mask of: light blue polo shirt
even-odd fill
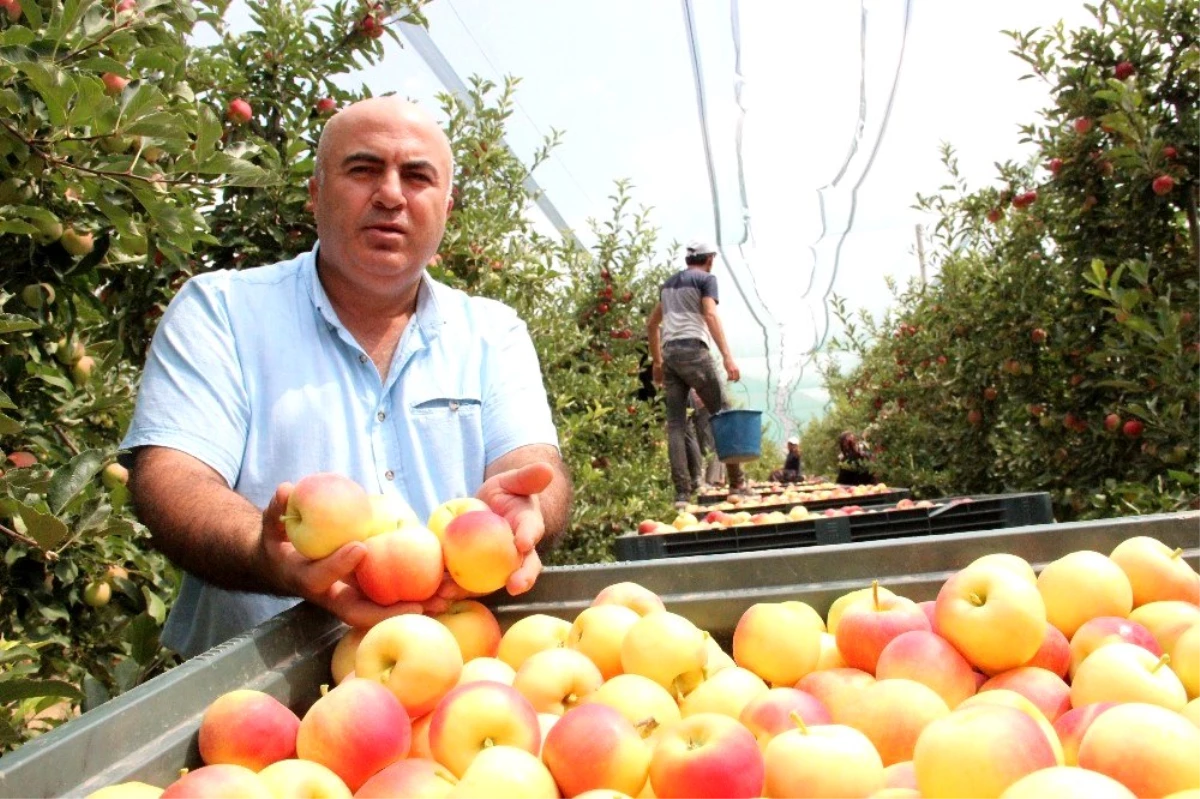
[[[264,509],[280,483],[325,470],[346,474],[372,493],[398,492],[423,520],[445,499],[474,495],[482,483],[486,465],[519,446],[558,443],[537,359],[527,328],[511,308],[493,300],[469,296],[423,275],[415,316],[404,331],[385,382],[366,353],[339,320],[316,274],[316,249],[292,260],[243,271],[215,271],[189,279],[171,303],[153,337],[131,425],[121,447],[162,446],[186,452],[218,471],[235,491]],[[165,626],[163,644],[190,657],[258,624],[297,603],[296,599],[218,589],[188,574]]]

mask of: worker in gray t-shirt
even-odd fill
[[[660,300],[647,321],[654,382],[666,388],[666,409],[669,456],[677,506],[687,504],[694,489],[688,467],[686,450],[687,400],[689,389],[694,389],[706,408],[724,410],[728,405],[720,375],[709,349],[709,340],[715,343],[730,381],[739,381],[740,373],[727,344],[717,309],[719,300],[716,277],[711,274],[716,254],[715,246],[695,240],[687,246],[685,260],[687,267],[667,280],[660,290]],[[740,491],[743,482],[740,464],[727,464],[730,492]]]

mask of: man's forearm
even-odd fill
[[[217,473],[200,462],[178,451],[162,448],[146,448],[139,451],[130,479],[130,487],[138,517],[151,532],[153,545],[178,566],[209,583],[231,590],[281,593],[280,587],[265,584],[259,560],[259,545],[262,528],[262,511],[228,487]]]
[[[648,326],[648,336],[649,350],[652,363],[657,364],[662,363],[662,350],[658,324],[652,324]]]
[[[546,553],[555,547],[564,534],[569,523],[573,494],[572,481],[565,463],[560,456],[555,463],[550,463],[555,473],[554,481],[538,496],[545,527],[545,534],[538,547],[539,553]]]
[[[711,335],[723,359],[728,360],[732,359],[723,331],[723,327],[717,314],[713,313],[705,315],[706,324]]]

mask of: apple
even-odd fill
[[[1181,714],[1190,721],[1198,728],[1200,728],[1200,699],[1192,699],[1187,704]]]
[[[17,22],[23,14],[23,10],[20,4],[20,0],[0,0],[0,9],[3,9],[6,13],[10,22]]]
[[[1013,690],[1002,688],[994,688],[985,692],[980,692],[961,703],[958,709],[981,705],[994,705],[1012,707],[1025,713],[1034,720],[1049,743],[1058,765],[1064,765],[1064,757],[1061,744],[1052,725],[1041,710],[1029,699]]]
[[[82,596],[84,603],[93,608],[101,608],[107,606],[111,600],[112,594],[112,587],[110,583],[105,580],[87,582]]]
[[[71,369],[71,373],[72,381],[78,386],[83,386],[88,382],[95,365],[95,360],[90,356],[85,355],[74,364]]]
[[[1177,638],[1170,652],[1170,665],[1184,687],[1188,698],[1195,699],[1200,693],[1200,624],[1194,624]]]
[[[472,761],[448,795],[449,799],[490,799],[502,797],[510,797],[522,799],[558,799],[560,794],[553,777],[548,769],[536,755],[517,747],[498,745],[481,750]]]
[[[566,646],[587,656],[597,667],[605,681],[621,673],[621,646],[627,632],[642,616],[628,607],[616,604],[603,604],[585,608],[575,619],[567,638]]]
[[[88,231],[80,232],[71,227],[67,227],[59,240],[64,249],[71,255],[77,257],[89,254],[94,248],[94,235]]]
[[[1070,640],[1069,647],[1070,662],[1069,667],[1069,674],[1073,677],[1079,666],[1087,656],[1100,647],[1110,643],[1122,642],[1131,643],[1142,647],[1157,657],[1163,654],[1163,651],[1150,631],[1136,622],[1118,616],[1101,616],[1089,620],[1080,626]]]
[[[755,737],[764,753],[769,742],[779,734],[796,728],[794,713],[809,727],[833,723],[829,711],[821,701],[807,692],[792,688],[781,687],[771,689],[751,700],[742,710],[739,720]]]
[[[320,799],[350,799],[354,795],[338,775],[327,767],[315,762],[293,758],[274,762],[257,773],[259,777],[267,787],[273,797],[320,797]]]
[[[949,714],[932,722],[926,727],[914,748],[913,763],[920,794],[929,799],[948,797],[998,797],[1011,785],[1028,774],[1058,765],[1055,753],[1041,728],[1031,716],[1015,708],[996,705],[981,704],[968,707],[961,706]]]
[[[765,797],[864,797],[874,795],[885,786],[885,769],[880,757],[867,737],[857,730],[843,725],[808,726],[799,720],[792,730],[780,733],[770,741],[764,753]]]
[[[880,597],[877,582],[873,586],[871,600],[852,603],[841,616],[835,635],[839,649],[848,666],[874,674],[880,654],[886,645],[899,635],[913,630],[930,631],[930,625],[923,611],[912,600],[894,595]]]
[[[102,471],[101,476],[103,485],[111,491],[116,490],[117,486],[122,486],[127,485],[129,473],[127,468],[118,463],[109,463]]]
[[[911,760],[894,763],[884,768],[885,788],[896,789],[906,789],[915,792],[916,797],[920,796],[917,787],[915,769]]]
[[[1070,670],[1071,657],[1069,641],[1063,633],[1048,622],[1042,644],[1032,658],[1023,665],[1043,668],[1056,674],[1060,677],[1066,678]]]
[[[198,733],[198,746],[201,757],[206,765],[223,764],[240,765],[256,772],[277,761],[295,758],[297,735],[301,720],[293,711],[273,696],[260,691],[244,689],[225,693],[212,702],[203,714]]]
[[[1175,184],[1174,178],[1169,175],[1162,174],[1156,177],[1152,182],[1152,189],[1155,194],[1159,196],[1165,196],[1169,194],[1173,191]]]
[[[1064,753],[1064,764],[1068,766],[1078,765],[1078,749],[1084,735],[1093,722],[1101,713],[1119,705],[1115,702],[1100,702],[1073,708],[1060,716],[1053,724],[1054,729],[1059,738]]]
[[[841,596],[834,600],[830,607],[826,617],[826,623],[827,632],[836,635],[836,630],[842,616],[848,607],[857,601],[872,601],[877,594],[881,599],[893,595],[891,591],[881,586],[872,585],[861,589],[857,589]]]
[[[1085,550],[1070,553],[1048,564],[1041,572],[1036,586],[1044,601],[1047,619],[1070,639],[1078,628],[1087,620],[1099,616],[1128,616],[1133,606],[1132,588],[1129,579],[1117,564],[1101,553]]]
[[[516,547],[513,531],[506,519],[488,509],[468,512],[455,517],[446,525],[442,538],[446,569],[457,584],[468,591],[481,594],[490,593],[504,587],[510,575],[520,567],[523,558]]]
[[[766,683],[751,671],[736,666],[718,672],[708,677],[680,701],[681,714],[684,718],[701,713],[717,713],[739,720],[743,710],[751,701],[766,694],[769,689]]]
[[[329,691],[315,702],[301,719],[296,739],[296,757],[325,765],[336,773],[351,791],[356,791],[370,777],[390,764],[407,757],[411,743],[411,721],[403,706],[389,690],[374,680],[351,678]]]
[[[1099,773],[1071,766],[1056,766],[1029,774],[1011,785],[1001,795],[1001,799],[1040,799],[1051,796],[1063,799],[1134,799],[1134,794],[1116,780]]]
[[[331,661],[331,675],[334,683],[338,685],[354,673],[355,660],[358,648],[367,630],[366,628],[348,628],[335,647]]]
[[[645,519],[639,523],[637,530],[638,534],[651,534],[656,533],[660,523],[658,521],[650,519]]]
[[[709,678],[723,670],[736,667],[736,663],[711,636],[706,636],[707,659],[704,669],[705,680]]]
[[[456,778],[444,767],[429,759],[410,758],[391,764],[367,780],[354,795],[355,799],[392,799],[396,797],[408,797],[412,799],[441,799],[447,795],[457,782]]]
[[[464,661],[468,661],[481,657],[497,657],[502,635],[499,624],[491,610],[475,600],[459,600],[450,604],[446,611],[433,618],[449,629],[459,645]]]
[[[323,97],[315,103],[315,110],[317,114],[323,116],[333,114],[337,109],[337,103],[332,97]]]
[[[488,680],[512,686],[515,676],[515,671],[506,663],[496,658],[486,657],[480,657],[465,661],[457,684],[461,685],[471,682]]]
[[[354,481],[342,475],[333,473],[315,473],[301,478],[295,485],[288,499],[285,513],[282,518],[288,538],[300,553],[311,559],[324,558],[349,543],[366,539],[371,531],[372,517],[372,506],[365,491]]]
[[[822,628],[819,617],[815,619],[802,609],[801,603],[756,603],[747,608],[739,619],[733,634],[732,645],[733,658],[737,665],[749,670],[773,686],[791,686],[814,669],[820,656]]]
[[[421,602],[434,596],[441,584],[444,568],[441,542],[430,530],[420,526],[411,526],[371,536],[365,540],[366,554],[355,569],[355,578],[364,594],[379,605],[390,605],[400,602]]]
[[[128,781],[100,788],[87,795],[84,799],[159,799],[163,793],[163,788],[138,781]],[[0,7],[4,7],[4,1],[0,0]]]
[[[1008,570],[992,565],[974,565],[955,573],[943,584],[936,599],[935,616],[937,630],[974,666],[987,674],[995,674],[1023,664],[1033,657],[1042,644],[1047,620],[1045,605],[1037,587]]]
[[[931,722],[948,714],[951,710],[938,694],[923,684],[903,678],[893,678],[874,682],[866,686],[846,703],[837,723],[857,729],[869,739],[881,757],[884,766],[912,759],[914,747],[921,733]]]
[[[1140,437],[1144,429],[1144,424],[1140,420],[1132,419],[1125,422],[1122,428],[1123,434],[1128,438],[1135,439]]]
[[[38,463],[37,457],[31,453],[22,451],[18,451],[9,453],[6,459],[15,468],[19,469],[32,467]]]
[[[1025,579],[1032,585],[1036,585],[1036,573],[1027,560],[1016,555],[1008,553],[989,553],[978,558],[971,562],[970,566],[981,565],[997,566]]]
[[[569,711],[557,721],[546,736],[541,757],[563,793],[568,796],[575,796],[588,790],[605,789],[635,796],[643,789],[648,778],[651,752],[634,726],[616,710],[605,705],[593,703],[579,706]]]
[[[1082,739],[1079,750],[1079,766],[1112,777],[1140,797],[1163,797],[1183,791],[1200,789],[1200,770],[1196,766],[1196,754],[1200,749],[1200,729],[1179,714],[1151,704],[1132,702],[1109,709],[1094,720]]]
[[[847,667],[848,666],[836,644],[836,636],[823,631],[820,635],[820,648],[817,661],[813,668],[813,671]]]
[[[430,514],[426,526],[443,540],[445,527],[452,519],[467,512],[476,511],[490,510],[489,506],[481,500],[473,497],[464,497],[447,500],[440,505]]]
[[[703,680],[708,651],[705,640],[706,635],[686,618],[667,611],[655,611],[641,618],[627,632],[621,647],[622,670],[626,673],[640,674],[653,680],[677,698],[686,695]]]
[[[880,680],[901,678],[918,682],[934,691],[951,710],[976,692],[976,682],[971,666],[948,641],[929,631],[913,630],[899,635],[885,646],[878,659],[875,675]]]
[[[528,700],[536,712],[562,715],[585,699],[601,686],[604,679],[596,665],[585,655],[573,649],[555,648],[533,653],[516,671],[512,686]]]
[[[1089,132],[1092,128],[1092,120],[1086,117],[1081,117],[1074,120],[1073,125],[1075,131],[1081,135]]]
[[[1096,650],[1080,664],[1072,680],[1070,695],[1072,705],[1076,707],[1101,701],[1134,702],[1160,705],[1174,711],[1181,711],[1187,701],[1186,690],[1175,673],[1167,664],[1168,656],[1157,657],[1136,644],[1118,642],[1103,646]]]
[[[1140,624],[1150,631],[1164,652],[1170,651],[1178,637],[1192,625],[1200,621],[1200,607],[1184,601],[1172,600],[1152,602],[1134,609],[1129,615],[1129,620]]]
[[[538,651],[564,646],[571,629],[571,622],[545,614],[531,614],[516,621],[503,634],[499,642],[496,656],[511,666],[514,670],[518,670],[527,658]]]
[[[129,79],[111,72],[106,72],[102,74],[101,79],[105,86],[105,93],[111,95],[120,94],[129,83]]]
[[[652,754],[649,773],[652,790],[658,799],[674,799],[718,797],[732,799],[760,797],[763,792],[765,776],[764,758],[753,735],[736,720],[720,714],[702,713],[681,720],[662,731]]]
[[[875,679],[871,674],[857,669],[847,667],[812,672],[797,682],[795,688],[813,696],[827,708],[833,723],[838,724],[844,723],[849,706],[858,699],[867,686],[874,683]]]
[[[681,719],[681,712],[675,700],[665,688],[647,677],[625,673],[609,679],[587,698],[586,704],[604,704],[618,711],[636,728],[643,739],[649,739],[658,732]]]
[[[273,795],[257,773],[245,767],[231,764],[218,764],[185,771],[180,778],[166,787],[161,794],[162,799],[189,799],[193,797],[210,797],[214,799],[235,798],[272,799]]]
[[[536,755],[541,749],[541,732],[536,712],[526,699],[512,687],[498,683],[485,681],[465,684],[457,687],[445,696],[433,712],[429,728],[429,745],[435,760],[461,780],[472,760],[484,750],[501,746],[514,747]]]
[[[427,713],[457,684],[463,665],[462,656],[456,641],[448,629],[433,619],[420,615],[408,614],[388,618],[375,624],[364,635],[355,656],[355,672],[357,677],[379,682],[386,686],[402,704],[410,717],[415,718]]]
[[[409,527],[416,527],[421,526],[416,514],[404,499],[395,493],[369,495],[373,517],[368,537],[382,534]]]
[[[430,713],[412,720],[412,732],[409,758],[421,758],[434,760],[429,739],[429,730],[433,714]]]
[[[1001,689],[1014,691],[1032,702],[1051,724],[1071,708],[1070,688],[1059,675],[1042,668],[1023,666],[993,676],[979,688],[979,692]]]
[[[226,116],[233,124],[237,125],[244,124],[250,121],[252,117],[252,109],[249,103],[241,97],[232,100],[228,105]]]
[[[1116,546],[1110,555],[1111,559],[1128,577],[1133,593],[1133,604],[1135,608],[1156,601],[1179,600],[1200,605],[1200,574],[1183,558],[1181,549],[1172,549],[1156,539],[1146,536],[1138,536],[1126,540]]]

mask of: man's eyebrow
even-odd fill
[[[351,152],[343,158],[342,165],[346,166],[356,163],[368,163],[377,165],[387,163],[384,158],[374,153],[367,151]],[[437,167],[432,161],[425,159],[413,159],[402,163],[401,168],[407,170],[427,170],[438,176],[439,172]]]

